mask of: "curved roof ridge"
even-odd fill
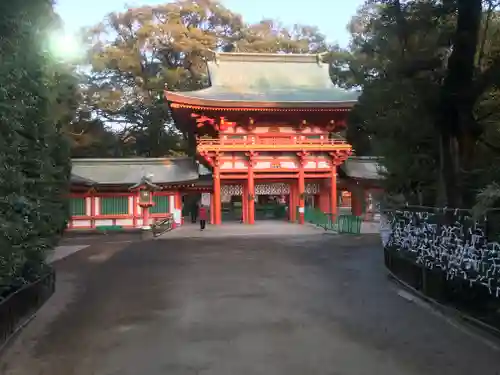
[[[220,52],[212,51],[215,57],[214,60],[217,61],[251,62],[277,62],[284,63],[288,62],[301,63],[317,63],[318,61],[325,53],[315,54],[285,53],[267,53],[245,52]]]

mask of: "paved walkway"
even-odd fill
[[[297,226],[288,226],[284,235],[266,235],[219,237],[204,231],[197,238],[173,237],[146,242],[95,244],[55,263],[58,273],[57,292],[1,360],[0,373],[7,375],[249,375],[368,375],[372,374],[395,375],[500,375],[500,353],[493,342],[485,340],[469,329],[444,319],[422,304],[414,301],[387,278],[383,269],[379,236],[340,236],[297,235]]]
[[[208,224],[204,231],[200,231],[199,224],[195,224],[187,223],[180,227],[170,232],[168,232],[160,236],[159,239],[186,238],[209,238],[241,236],[247,237],[288,236],[321,235],[325,233],[325,231],[310,224],[300,225],[283,221],[277,221],[268,220],[264,221],[258,221],[252,225],[248,225],[235,222],[224,223],[218,226]]]

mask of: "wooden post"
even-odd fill
[[[219,163],[217,159],[214,164],[213,176],[214,198],[214,225],[221,225],[221,185],[220,176]]]
[[[254,224],[255,222],[255,198],[254,200],[255,195],[254,176],[252,167],[249,167],[248,178],[248,194],[246,198],[248,206],[248,223],[250,224]]]
[[[242,217],[243,223],[248,223],[248,208],[249,204],[248,203],[248,186],[244,183],[242,183]]]
[[[145,206],[143,206],[142,209],[142,217],[143,225],[142,229],[150,229],[149,220],[149,207]]]
[[[210,194],[210,224],[215,224],[215,215],[214,198],[214,194],[212,191]]]
[[[93,191],[91,191],[90,196],[90,226],[92,229],[96,227],[95,219],[96,213],[95,199],[95,195]]]
[[[330,211],[332,215],[332,220],[334,220],[337,215],[337,175],[336,166],[337,165],[333,164],[331,172],[331,176],[330,197]]]
[[[249,159],[248,160],[248,176],[247,183],[248,195],[244,198],[247,200],[248,214],[248,224],[255,224],[255,191],[254,174],[253,169],[255,161],[255,154],[251,151],[248,155]]]
[[[299,209],[299,224],[303,224],[305,223],[305,219],[304,215],[305,211],[305,180],[304,171],[302,163],[301,163],[299,171],[298,183],[299,205],[298,203]]]
[[[319,208],[321,211],[325,213],[329,213],[330,209],[329,204],[329,195],[328,188],[326,184],[326,181],[322,181],[324,182],[320,185],[319,202]]]
[[[360,187],[356,186],[351,189],[351,211],[352,215],[357,216],[362,216],[363,212],[363,204],[362,199],[364,199],[364,192],[362,189],[361,192],[359,188]]]
[[[137,219],[138,217],[138,193],[133,193],[132,197],[133,201],[133,208],[132,213],[133,217],[132,221],[133,223],[133,227],[136,228],[138,227]]]

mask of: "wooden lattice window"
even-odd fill
[[[155,214],[168,213],[169,213],[169,196],[163,195],[153,195],[153,200],[154,204],[151,208],[151,213]]]
[[[72,197],[69,202],[70,214],[72,216],[85,216],[86,214],[86,205],[85,198],[81,197]]]
[[[103,215],[127,215],[129,212],[129,205],[127,196],[119,196],[115,197],[101,197],[100,202],[101,203],[100,212]]]

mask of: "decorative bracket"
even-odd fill
[[[254,119],[250,117],[249,119],[248,128],[251,132],[252,131],[255,129],[255,121]]]
[[[257,155],[258,157],[258,153],[254,151],[250,151],[245,153],[245,154],[249,159],[249,165],[247,166],[254,168],[257,162],[256,157]]]
[[[222,116],[220,119],[219,123],[217,126],[217,130],[220,131],[224,131],[231,127],[234,127],[238,124],[235,122],[229,121],[228,122],[226,118]]]
[[[296,153],[299,159],[300,166],[304,167],[305,166],[307,162],[306,157],[310,154],[309,152],[301,151]]]
[[[338,150],[330,152],[329,153],[330,156],[332,160],[332,166],[340,166],[345,160],[349,158],[349,157],[352,153],[352,149],[348,149],[346,150]]]
[[[211,118],[204,115],[201,115],[196,113],[193,113],[192,112],[191,117],[196,119],[196,122],[197,128],[200,128],[207,124],[214,126],[215,124],[215,120]]]

